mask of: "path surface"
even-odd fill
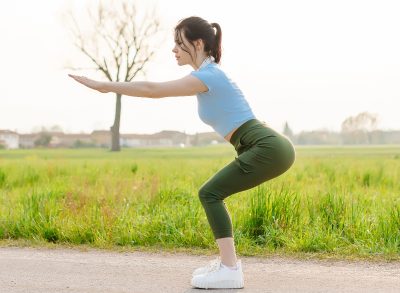
[[[196,289],[190,286],[191,273],[196,268],[204,265],[215,256],[201,256],[166,253],[134,252],[108,252],[100,250],[89,250],[85,252],[73,249],[55,249],[33,248],[0,247],[0,292],[9,293],[88,292],[94,293],[103,292],[162,293],[177,292],[181,293],[204,292],[238,292],[242,293],[253,292],[356,292],[400,292],[400,262],[379,263],[336,261],[308,260],[294,260],[275,257],[267,258],[241,257],[245,280],[245,288],[241,289],[221,290],[212,290]]]

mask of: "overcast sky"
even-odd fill
[[[256,116],[281,132],[286,120],[296,134],[302,130],[326,129],[338,131],[344,119],[364,111],[378,114],[380,129],[400,129],[400,40],[399,36],[400,20],[400,1],[375,0],[295,1],[252,1],[206,0],[198,1],[180,0],[156,1],[142,0],[136,2],[142,11],[156,5],[166,36],[166,40],[147,69],[147,76],[137,80],[163,81],[182,77],[194,70],[189,66],[179,67],[171,51],[173,46],[173,28],[180,19],[195,15],[220,24],[223,32],[223,44],[222,67],[242,89]],[[72,71],[64,68],[68,65],[83,66],[85,59],[75,47],[67,26],[61,15],[69,7],[79,14],[80,25],[85,26],[84,6],[97,1],[71,0],[34,1],[24,0],[4,1],[0,5],[0,128],[26,133],[37,127],[59,125],[66,132],[89,132],[100,129],[109,129],[114,119],[115,95],[111,93],[104,94],[88,89],[67,76]],[[163,130],[176,130],[191,133],[213,130],[201,121],[197,113],[197,101],[195,96],[158,99],[152,99],[124,96],[122,102],[121,133],[152,133]],[[94,78],[101,77],[98,72],[74,72]]]

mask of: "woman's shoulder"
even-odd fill
[[[222,67],[217,63],[213,62],[213,63],[208,64],[199,70],[216,76],[224,76],[226,75]]]

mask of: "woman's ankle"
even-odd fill
[[[233,264],[228,264],[222,263],[222,265],[228,268],[234,270],[235,268],[236,270],[238,266],[236,265],[238,264],[235,264],[231,265]]]

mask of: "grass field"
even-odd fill
[[[201,249],[215,251],[216,245],[197,194],[198,189],[202,183],[235,157],[234,148],[228,144],[206,147],[184,148],[123,149],[119,154],[103,149],[0,150],[0,239],[47,243],[82,245],[104,248],[127,247],[154,247],[166,249]],[[225,201],[232,217],[237,253],[244,255],[289,254],[303,253],[347,257],[376,257],[388,259],[400,259],[400,146],[371,146],[367,147],[296,147],[296,162],[288,172],[253,189],[230,196]]]

